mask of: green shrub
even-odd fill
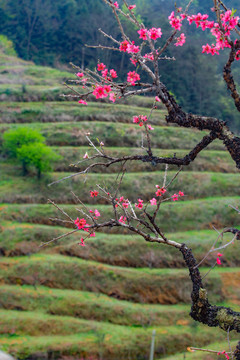
[[[11,56],[17,56],[17,54],[14,48],[13,44],[14,43],[5,36],[4,35],[0,35],[0,51],[1,51],[5,54]]]
[[[59,160],[60,156],[55,153],[51,148],[44,144],[45,140],[44,138],[38,131],[23,127],[15,130],[10,130],[4,133],[3,138],[3,151],[5,155],[21,164],[22,165],[23,175],[25,175],[28,173],[29,167],[33,166],[37,171],[37,176],[39,180],[43,171],[44,172],[51,170],[51,166],[54,161]]]
[[[21,146],[17,151],[17,157],[21,163],[25,163],[27,167],[28,166],[33,166],[37,169],[37,173],[38,179],[40,179],[42,172],[46,172],[52,169],[51,163],[59,159],[59,155],[56,154],[51,148],[46,145],[42,143],[32,143],[30,144]]]

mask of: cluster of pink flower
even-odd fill
[[[105,64],[101,63],[97,65],[97,70],[102,72],[102,76],[109,81],[111,81],[113,79],[118,77],[117,74],[117,73],[114,69],[110,69],[109,74],[108,73],[108,69],[107,69]]]
[[[148,53],[143,56],[145,58],[152,61],[154,60],[154,56],[152,52],[150,53]],[[156,53],[158,56],[158,52],[156,49]]]
[[[147,122],[148,118],[147,120],[147,116],[141,115],[137,116],[133,116],[133,123],[139,124],[139,125],[141,128],[144,124],[144,122]],[[154,128],[149,124],[147,124],[147,128],[150,130],[154,130]]]
[[[87,224],[86,220],[83,218],[81,219],[77,218],[74,222],[78,229],[81,230],[88,232],[89,232],[88,226],[89,227],[91,225]],[[81,243],[79,243],[79,245],[84,246],[85,246],[84,239],[82,238],[80,239]],[[95,233],[94,232],[89,234],[90,237],[95,237]]]
[[[101,216],[99,211],[95,209],[95,211],[91,210],[89,210],[90,214],[94,214],[95,215],[94,218],[96,219]]]
[[[174,194],[171,196],[173,201],[178,201],[178,197],[180,196],[184,196],[184,193],[181,191],[180,190],[178,194]]]
[[[139,73],[138,75],[135,71],[130,72],[132,71],[128,72],[127,77],[127,82],[128,82],[133,86],[137,85],[136,84],[136,81],[139,81],[140,79]]]
[[[163,187],[158,186],[160,185],[156,185],[157,191],[155,192],[156,196],[160,197],[160,196],[164,195],[164,194],[166,191],[167,190]],[[156,198],[152,198],[150,201],[150,204],[153,205],[157,205],[157,200]]]
[[[183,46],[183,44],[184,44],[186,40],[186,37],[183,32],[180,36],[180,37],[177,38],[177,42],[173,45],[179,46]]]
[[[81,219],[77,218],[74,222],[77,226],[79,230],[82,229],[83,229],[87,226],[90,226],[85,222],[87,221],[83,218]]]
[[[180,14],[180,18],[178,15],[176,18],[173,10],[172,12],[168,18],[171,21],[169,21],[171,26],[176,30],[181,30],[182,24],[182,20],[187,16],[184,14]]]
[[[127,219],[125,218],[127,217],[122,216],[119,218],[119,222],[123,223],[124,225]]]
[[[113,92],[111,92],[111,86],[107,85],[101,86],[102,85],[97,85],[94,90],[93,93],[94,96],[95,94],[96,99],[104,98],[109,96],[109,99],[113,102],[115,102],[116,98],[116,94]]]
[[[221,253],[219,253],[218,252],[216,261],[218,265],[221,265],[222,264],[220,258],[220,257],[224,255]]]
[[[136,5],[129,5],[128,8],[130,10],[134,10],[132,9],[136,8]],[[116,2],[115,1],[113,5],[118,9],[119,7],[119,5],[117,1]]]
[[[196,15],[189,16],[187,17],[189,24],[195,23],[197,28],[200,26],[204,32],[205,29],[211,29],[211,33],[216,39],[216,44],[209,45],[208,43],[202,46],[202,53],[214,55],[216,54],[219,55],[219,50],[223,50],[225,48],[231,48],[230,44],[228,43],[227,36],[230,36],[230,32],[237,26],[239,20],[238,16],[234,17],[231,10],[225,11],[225,14],[221,14],[221,18],[222,26],[226,34],[222,34],[219,24],[212,21],[207,20],[209,15],[199,13]],[[240,50],[238,50],[235,56],[236,60],[240,60]]]
[[[136,46],[134,41],[131,42],[133,43],[130,43],[126,40],[124,40],[124,41],[120,43],[120,51],[126,52],[130,54],[135,54],[139,52],[140,50],[139,46]]]
[[[163,187],[158,186],[160,185],[156,185],[157,190],[155,194],[157,195],[155,196],[160,196],[164,195],[164,194],[166,191],[167,190]]]
[[[161,196],[165,194],[166,193],[166,189],[163,187],[158,186],[160,185],[156,185],[157,191],[155,192],[156,196],[160,197]],[[184,196],[184,193],[181,191],[180,190],[178,194],[175,194],[171,196],[173,201],[177,201],[179,196]],[[157,205],[157,200],[156,198],[152,198],[150,201],[151,205]]]
[[[137,58],[136,60],[133,56],[133,58],[130,58],[130,60],[135,67],[137,63]]]
[[[148,37],[153,40],[158,40],[156,39],[161,38],[162,34],[161,28],[152,28],[148,30],[144,28],[145,29],[142,29],[138,30],[139,38],[147,41]]]
[[[196,15],[188,16],[187,19],[190,25],[194,22],[195,22],[197,29],[200,25],[203,31],[207,28],[213,28],[214,26],[214,21],[209,21],[207,20],[209,16],[207,14],[203,14],[199,13]]]
[[[228,354],[227,354],[225,350],[221,352],[218,352],[217,355],[220,355],[218,356],[223,355],[224,355],[227,360],[231,359],[230,358]]]
[[[135,203],[135,207],[141,209],[142,209],[143,205],[143,200],[139,199],[138,198],[138,203]]]
[[[129,206],[129,200],[124,198],[122,195],[119,199],[117,197],[115,200],[116,202],[120,202],[123,208],[128,208]],[[115,207],[117,207],[120,205],[116,204],[115,203]]]
[[[147,116],[141,115],[137,116],[133,116],[133,123],[136,123],[140,125],[141,126],[143,126],[143,120],[145,123],[148,119],[147,120]]]
[[[234,17],[232,11],[233,10],[229,10],[222,14],[220,15],[222,23],[222,24],[226,26],[225,30],[230,31],[228,30],[232,30],[237,26],[239,19],[239,17],[238,16]]]
[[[90,192],[90,196],[93,197],[93,198],[98,196],[99,192],[95,190],[91,191]]]

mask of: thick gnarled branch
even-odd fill
[[[207,325],[210,327],[219,327],[225,331],[230,331],[234,330],[240,333],[240,312],[236,312],[231,309],[226,307],[220,306],[211,305],[208,300],[207,293],[206,289],[204,289],[200,272],[197,266],[197,263],[193,255],[191,250],[183,243],[180,249],[186,264],[189,270],[189,274],[192,282],[193,287],[191,296],[192,300],[192,305],[190,314],[193,319],[197,321]]]

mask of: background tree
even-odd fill
[[[51,148],[44,144],[45,139],[38,131],[23,127],[15,130],[10,130],[4,133],[3,138],[3,153],[11,159],[16,161],[22,165],[22,169],[23,175],[27,174],[30,166],[36,167],[37,172],[37,176],[39,180],[42,173],[50,170],[53,162],[59,159],[60,156],[54,153],[54,152]]]

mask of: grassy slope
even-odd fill
[[[48,184],[65,177],[71,175],[71,173],[54,173],[37,182],[35,178],[31,177],[24,177],[20,176],[16,176],[16,169],[3,175],[0,182],[0,203],[28,202],[37,203],[46,203],[46,199],[50,198],[54,199],[57,203],[74,203],[75,200],[71,192],[72,191],[76,194],[81,194],[81,199],[86,205],[91,200],[89,191],[93,189],[98,184],[112,192],[116,183],[116,174],[90,174],[78,176],[64,181],[49,187]],[[240,190],[238,182],[238,174],[222,174],[206,172],[188,172],[186,171],[181,173],[171,186],[167,194],[168,197],[180,190],[186,195],[181,200],[201,198],[206,198],[210,193],[212,197],[226,196],[233,196],[240,195]],[[121,195],[133,202],[137,202],[136,195],[146,202],[155,197],[156,188],[155,184],[163,184],[164,172],[156,172],[152,173],[138,173],[126,174],[121,184]],[[167,182],[170,182],[171,178],[175,175],[175,172],[168,172]],[[104,204],[108,204],[108,200],[99,198],[99,203]],[[0,165],[0,171],[5,168],[4,167]]]
[[[107,324],[81,320],[64,317],[62,318],[34,313],[26,313],[23,317],[21,313],[17,315],[17,325],[15,320],[16,336],[6,337],[0,338],[0,343],[5,349],[9,351],[19,358],[24,358],[31,354],[39,352],[45,354],[51,351],[52,355],[59,358],[61,355],[68,354],[74,356],[85,356],[89,354],[97,356],[102,355],[105,360],[115,359],[118,360],[126,358],[137,358],[142,359],[146,357],[148,353],[148,347],[151,337],[152,329],[145,330],[131,327],[129,328],[121,326]],[[208,344],[210,339],[213,341],[219,341],[224,339],[224,335],[221,333],[216,334],[212,329],[208,328],[203,332],[201,327],[195,328],[180,325],[176,327],[156,328],[156,345],[155,352],[156,356],[160,356],[177,352],[182,351],[189,345],[198,343],[202,346]],[[25,319],[27,319],[31,328],[33,328],[36,334],[42,326],[47,334],[51,328],[53,323],[57,333],[58,328],[66,329],[64,333],[81,331],[82,332],[64,336],[61,335],[29,336],[29,329],[24,336],[17,336],[19,330],[23,328]],[[11,315],[6,313],[2,313],[3,317],[11,322]]]
[[[211,350],[216,351],[216,353],[212,353],[204,351],[197,351],[191,352],[177,353],[173,355],[175,356],[168,356],[163,358],[163,360],[182,360],[183,358],[187,360],[223,360],[227,358],[223,355],[217,355],[217,352],[221,352],[224,350],[229,353],[229,347],[227,343],[225,342],[213,342],[215,343],[210,343],[206,348]],[[231,340],[231,346],[233,350],[236,346],[238,341]]]
[[[17,123],[46,122],[58,122],[69,121],[73,122],[86,120],[91,121],[102,121],[126,123],[131,122],[132,117],[137,114],[148,115],[149,109],[137,106],[128,106],[121,104],[116,104],[89,102],[88,106],[84,107],[80,106],[77,102],[32,102],[24,103],[14,102],[10,104],[4,101],[1,105],[0,115],[1,117],[0,122],[5,123]],[[153,113],[153,117],[151,119],[151,123],[155,125],[166,125],[166,121],[164,119],[166,112],[158,109]]]
[[[236,226],[239,221],[239,216],[237,212],[227,205],[239,206],[239,197],[226,197],[224,198],[206,198],[203,200],[180,201],[177,203],[165,203],[158,216],[160,226],[164,232],[170,232],[194,230],[200,230],[212,227],[212,225],[222,228],[229,226]],[[4,220],[25,222],[38,224],[53,225],[59,224],[64,225],[61,221],[53,221],[49,218],[58,218],[65,220],[56,208],[51,205],[35,204],[0,204],[0,219]],[[109,218],[112,214],[111,206],[103,205],[97,205],[97,207],[102,215],[102,219]],[[79,212],[71,205],[61,205],[62,209],[68,212],[73,219],[79,217]],[[92,205],[88,205],[88,209],[96,208],[96,202],[93,199]],[[114,228],[111,231],[112,235],[116,229]],[[110,233],[110,228],[104,230]],[[69,224],[63,223],[66,227]]]
[[[66,229],[61,227],[55,227],[43,225],[35,225],[27,223],[23,224],[8,222],[2,222],[0,252],[6,256],[12,256],[29,255],[37,252],[52,253],[56,253],[97,261],[103,263],[125,267],[174,268],[181,268],[185,266],[180,252],[171,247],[166,252],[166,247],[162,245],[149,243],[145,241],[139,236],[131,235],[110,234],[98,233],[96,238],[90,238],[86,241],[87,249],[79,245],[80,233],[74,233],[67,238],[51,243],[48,247],[39,248],[39,244],[62,235],[66,233]],[[168,234],[165,234],[172,240],[186,243],[193,251],[198,262],[204,257],[216,239],[216,232],[213,230],[203,230],[199,231],[191,231]],[[240,251],[237,241],[231,246],[226,248],[222,262],[224,267],[233,267],[240,266]],[[214,262],[216,258],[216,252],[212,252],[204,262],[205,266],[211,266]],[[233,236],[225,235],[223,244],[220,239],[216,246],[227,243]]]
[[[104,142],[106,146],[129,147],[137,147],[141,145],[142,131],[141,127],[134,124],[111,123],[98,121],[94,123],[86,121],[82,121],[81,123],[77,122],[35,123],[28,124],[29,128],[37,130],[45,137],[48,145],[65,146],[88,146],[88,141],[85,134],[90,132],[93,140],[97,138]],[[178,128],[163,126],[155,126],[154,130],[152,133],[151,143],[153,148],[159,147],[159,142],[162,149],[178,149],[185,148],[186,138],[188,139],[187,143],[190,149],[194,147],[202,138],[208,132],[182,128]],[[9,129],[17,129],[15,128],[26,126],[25,124],[0,124],[0,135]],[[209,145],[209,149],[218,150],[222,150],[223,146],[221,142],[216,140],[216,141]]]
[[[189,167],[183,168],[183,171],[207,171],[229,173],[239,173],[228,152],[212,150],[207,149],[199,154],[199,155]],[[84,170],[85,163],[81,163],[74,167],[68,165],[70,164],[74,164],[81,160],[86,151],[90,155],[94,154],[90,147],[66,147],[62,146],[60,147],[52,147],[57,153],[62,156],[62,159],[55,163],[54,166],[55,171],[69,171],[74,172],[76,168],[78,171]],[[157,171],[164,168],[164,165],[154,166],[140,162],[125,164],[129,172],[134,172]],[[178,157],[183,157],[188,154],[188,150],[177,149],[154,149],[154,155],[161,157],[173,157],[174,153]],[[119,147],[115,148],[106,147],[106,151],[114,157],[132,154],[129,148],[123,148]],[[116,167],[115,166],[107,168],[105,167],[92,169],[92,172],[102,173],[110,173],[116,171]],[[133,148],[134,153],[142,153],[142,150],[138,148]],[[174,168],[170,166],[170,170]],[[91,163],[90,159],[88,163]]]
[[[99,292],[120,299],[143,303],[155,303],[165,304],[190,303],[191,283],[186,269],[150,269],[146,268],[130,269],[101,264],[93,261],[74,258],[58,255],[37,254],[27,258],[20,257],[14,258],[4,258],[0,259],[0,277],[1,283],[8,284],[46,285],[52,288],[71,289],[85,291]],[[210,300],[214,302],[220,302],[225,301],[229,298],[233,300],[239,301],[240,297],[240,291],[234,288],[236,282],[239,277],[240,272],[239,268],[218,268],[208,276],[205,282],[210,294]],[[203,267],[202,274],[206,273],[207,269]],[[178,286],[179,283],[184,284],[184,288]]]
[[[112,297],[124,298],[140,302],[176,303],[189,301],[190,285],[186,280],[186,288],[178,290],[179,281],[188,275],[182,270],[165,269],[163,265],[182,266],[180,258],[172,251],[166,252],[160,247],[146,243],[128,235],[99,234],[97,239],[90,239],[85,249],[74,244],[78,241],[78,234],[69,239],[61,241],[56,246],[45,249],[45,253],[23,258],[1,259],[0,268],[2,283],[15,284],[33,284],[35,289],[26,286],[2,285],[0,306],[10,309],[20,309],[33,312],[0,312],[0,322],[5,336],[0,337],[2,348],[22,358],[39,351],[57,358],[67,355],[75,357],[91,355],[97,358],[103,355],[105,359],[141,358],[147,357],[152,329],[146,330],[138,327],[168,323],[168,328],[157,329],[156,356],[161,356],[181,352],[189,345],[203,346],[211,341],[223,340],[224,336],[214,329],[201,329],[185,319],[186,307],[177,305],[171,306],[145,306],[117,300]],[[143,106],[151,106],[152,100],[147,97],[137,97],[127,102],[129,106],[116,105],[110,108],[108,104],[90,103],[89,108],[80,108],[78,104],[66,102],[57,103],[26,103],[30,101],[64,100],[60,95],[65,92],[59,83],[73,75],[48,68],[35,66],[19,59],[7,57],[0,54],[0,76],[4,83],[0,85],[1,116],[0,132],[26,124],[12,124],[12,122],[25,122],[29,126],[41,130],[50,145],[57,145],[64,158],[54,165],[56,170],[64,171],[68,170],[64,162],[75,162],[88,149],[76,147],[86,145],[85,132],[90,131],[94,139],[96,135],[108,145],[107,151],[122,153],[129,150],[116,147],[139,146],[138,140],[140,128],[131,124],[131,115],[147,113]],[[30,224],[49,224],[49,216],[56,216],[52,208],[46,205],[3,204],[0,208],[2,222],[0,232],[2,255],[27,255],[38,250],[38,242],[65,232],[65,228]],[[226,206],[230,203],[237,206],[239,198],[226,197],[222,199],[212,198],[165,205],[159,220],[164,230],[178,231],[189,229],[206,229],[212,224],[218,227],[238,224],[238,214]],[[199,141],[204,133],[164,126],[154,126],[153,147],[161,146],[164,150],[157,150],[156,154],[183,156],[187,137],[190,148]],[[40,195],[39,187],[30,178],[25,184],[20,177],[11,175],[5,165],[1,165],[5,176],[1,179],[2,201],[46,201]],[[206,189],[208,184],[217,184],[218,189],[215,194],[237,195],[236,179],[232,174],[221,175],[205,174],[204,178],[195,173],[186,173],[184,178],[188,183],[187,190],[198,196],[205,196],[209,194]],[[214,301],[222,301],[230,297],[235,303],[239,303],[240,293],[235,291],[239,276],[239,269],[229,270],[225,268],[212,273],[207,283]],[[209,148],[217,151],[207,150],[193,165],[191,170],[236,172],[228,154],[224,153],[222,145],[216,141]],[[172,234],[171,237],[193,244],[199,259],[215,236],[206,231]],[[152,185],[158,175],[146,174],[141,182],[134,183],[134,175],[130,175],[124,186],[135,189]],[[225,265],[238,266],[238,250],[227,249]],[[158,110],[152,118],[153,124],[164,125],[164,111]],[[67,192],[62,185],[52,191],[57,197]],[[56,287],[91,290],[91,293],[56,289]],[[191,177],[197,177],[200,189],[191,187]],[[79,182],[68,183],[69,188],[81,191]],[[110,207],[100,206],[100,211],[109,217]],[[143,164],[137,164],[131,171],[143,171]],[[137,269],[120,268],[112,265],[133,266]],[[104,323],[103,320],[127,326],[118,326]],[[36,196],[30,200],[26,188]],[[88,185],[92,185],[97,177],[92,176]],[[41,191],[46,189],[46,181],[41,183]],[[18,226],[14,221],[28,222]],[[150,268],[139,269],[139,263]],[[73,315],[87,320],[74,320]],[[152,266],[163,268],[151,271]],[[84,258],[96,261],[87,261],[76,257]],[[104,292],[111,296],[104,296],[99,292]],[[90,318],[101,322],[89,322]],[[51,314],[66,316],[50,317]],[[53,174],[48,179],[61,175]],[[103,265],[98,261],[113,264]],[[157,170],[149,167],[148,172]],[[65,255],[76,256],[71,259]],[[41,284],[51,287],[45,289]],[[66,195],[64,201],[70,201]],[[67,148],[62,145],[73,146]],[[8,192],[8,199],[4,193]]]

